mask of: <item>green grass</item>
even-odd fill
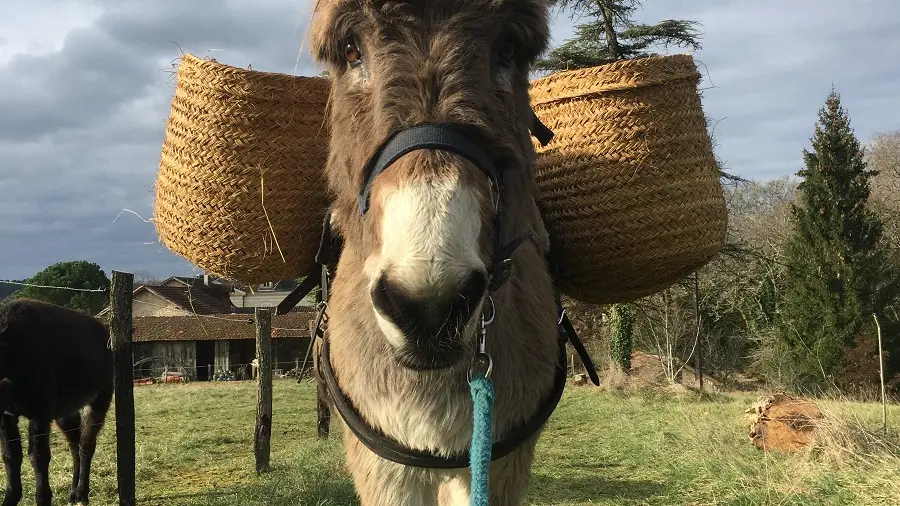
[[[842,448],[828,448],[787,456],[767,454],[749,445],[742,414],[754,398],[734,395],[671,395],[649,391],[626,394],[570,386],[539,444],[528,505],[797,505],[820,504],[833,505],[900,504],[900,455],[885,451],[853,456]],[[315,438],[314,390],[312,386],[279,379],[275,382],[271,472],[256,477],[251,446],[255,415],[255,385],[251,382],[147,386],[135,388],[137,428],[137,496],[139,505],[357,505],[351,481],[344,469],[339,436],[323,442]],[[116,504],[114,416],[111,411],[109,423],[101,435],[93,475],[92,505]],[[51,470],[54,504],[66,504],[71,465],[62,435],[54,428]],[[822,402],[823,412],[853,413],[863,426],[878,427],[880,405]],[[23,504],[32,502],[33,479],[27,457],[22,469],[26,492]],[[895,405],[891,415],[895,421],[900,415]]]

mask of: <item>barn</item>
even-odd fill
[[[255,326],[253,322],[254,306],[269,307],[277,305],[297,283],[292,281],[274,283],[253,287],[239,286],[203,275],[195,277],[171,277],[158,284],[137,286],[133,291],[132,300],[134,374],[136,378],[157,377],[165,371],[184,373],[189,380],[202,381],[222,377],[250,379],[252,372],[251,364],[255,358]],[[273,316],[272,327],[274,368],[276,373],[289,371],[305,358],[315,313],[312,300],[305,299],[288,314]],[[108,308],[96,315],[103,318]]]
[[[161,367],[176,368],[180,365],[190,380],[206,381],[227,372],[235,379],[251,379],[252,371],[251,364],[256,356],[255,327],[252,313],[165,316],[145,316],[133,318],[133,354],[136,365],[134,374],[136,378],[159,376]],[[274,315],[272,321],[274,371],[284,373],[294,368],[297,360],[303,361],[309,344],[310,329],[314,319],[314,309],[305,305],[283,315]]]

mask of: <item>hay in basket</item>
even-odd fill
[[[539,154],[534,171],[541,194],[539,204],[552,242],[562,291],[573,298],[592,303],[622,302],[660,291],[709,261],[724,245],[726,226],[726,205],[697,87],[700,76],[690,54],[623,60],[601,66],[558,73],[533,81],[530,94],[535,113],[556,135],[545,148],[534,143]]]
[[[165,246],[209,273],[253,284],[297,277],[313,263],[327,202],[323,169],[327,157],[329,136],[324,112],[330,91],[329,79],[245,70],[187,54],[181,59],[156,182],[155,219],[158,235]]]

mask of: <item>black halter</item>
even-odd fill
[[[489,292],[495,292],[510,277],[511,256],[518,247],[531,237],[531,233],[523,234],[504,245],[504,219],[502,202],[502,175],[480,146],[452,125],[440,124],[423,124],[400,131],[385,140],[364,167],[365,179],[358,198],[359,211],[364,215],[368,208],[371,189],[376,177],[405,154],[422,149],[439,149],[455,153],[466,158],[482,171],[490,180],[494,206],[494,260],[490,275]],[[335,408],[349,428],[364,445],[381,457],[405,465],[428,468],[466,468],[469,464],[468,452],[451,456],[444,456],[408,448],[392,438],[367,424],[339,386],[330,362],[329,344],[320,328],[325,305],[319,309],[311,339],[322,338],[323,343],[320,372]],[[492,461],[508,455],[541,428],[557,406],[565,386],[567,370],[565,344],[571,342],[581,357],[593,382],[599,386],[599,380],[591,360],[562,309],[559,291],[555,295],[560,316],[558,323],[559,352],[553,388],[532,417],[509,432],[504,439],[492,445]],[[279,305],[278,314],[286,313],[314,288],[317,281],[324,287],[329,283],[327,269],[322,269],[319,279],[320,265],[329,265],[337,261],[342,244],[331,232],[330,219],[326,216],[316,264],[307,279]],[[543,144],[549,143],[553,135],[534,114],[530,132]]]

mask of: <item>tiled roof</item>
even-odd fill
[[[226,302],[216,298],[212,294],[196,285],[188,287],[184,286],[180,287],[176,286],[145,286],[143,288],[165,299],[186,311],[201,315],[231,313],[234,307],[230,302]]]
[[[222,340],[233,339],[256,339],[255,328],[252,314],[214,314],[203,316],[196,315],[178,316],[146,316],[133,318],[133,342],[160,341]],[[298,311],[272,317],[272,338],[300,338],[309,336],[310,321],[316,317],[313,307],[308,311]]]

